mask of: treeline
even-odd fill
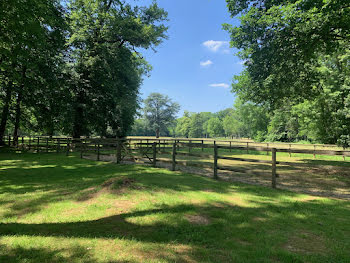
[[[302,141],[316,143],[337,143],[335,133],[338,128],[335,124],[342,120],[332,119],[331,114],[327,118],[321,115],[323,109],[316,102],[317,99],[313,102],[308,101],[293,105],[287,102],[284,106],[272,111],[264,105],[260,105],[237,98],[233,107],[215,113],[207,112],[196,113],[185,111],[182,117],[175,119],[174,117],[169,119],[164,125],[159,125],[160,128],[159,133],[163,136],[194,138],[215,138],[219,137],[236,138],[250,138],[260,142],[264,141],[271,142],[275,141],[288,142],[298,142]],[[153,123],[145,116],[149,110],[145,107],[141,116],[135,122],[129,135],[140,136],[155,136],[156,132]],[[326,138],[323,136],[333,134],[334,138]],[[328,123],[323,120],[323,118],[330,121]],[[324,102],[328,102],[325,97]]]
[[[51,0],[1,0],[0,8],[0,145],[6,133],[13,134],[15,142],[19,134],[41,134],[50,135],[65,134],[76,138],[84,135],[117,136],[124,136],[132,125],[139,103],[138,95],[143,76],[149,72],[150,66],[136,49],[153,49],[165,39],[167,28],[163,23],[167,18],[167,13],[154,2],[148,6],[138,6],[136,2],[127,3],[119,0],[71,0],[67,1]]]

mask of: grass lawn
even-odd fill
[[[63,154],[30,154],[0,153],[0,262],[40,262],[110,262],[272,262],[350,262],[350,202],[309,196],[285,191],[243,184],[217,181],[204,177],[142,166],[120,165],[79,159],[78,153],[68,157]]]

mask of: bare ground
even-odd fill
[[[277,180],[277,188],[289,190],[295,192],[307,194],[315,196],[334,198],[339,199],[350,200],[350,167],[344,167],[328,165],[313,165],[307,166],[303,165],[299,167],[294,167],[279,165],[277,167],[279,177]],[[219,173],[219,178],[222,180],[246,183],[256,185],[271,186],[271,171],[269,167],[253,167],[253,168],[256,173],[239,173],[220,170]],[[184,172],[196,174],[209,177],[213,177],[213,170],[189,166],[176,165],[176,170]],[[122,164],[132,164],[151,165],[148,159],[133,159],[129,158],[123,160]],[[99,160],[109,162],[116,162],[116,158],[115,155],[101,155]],[[157,167],[171,169],[171,164],[162,162],[157,162]],[[96,155],[92,155],[88,156],[84,156],[85,159],[96,160]],[[239,168],[246,168],[252,170],[249,164],[243,165],[239,164]]]

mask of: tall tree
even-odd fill
[[[165,39],[167,27],[162,24],[166,19],[167,14],[163,9],[159,8],[155,2],[148,7],[134,6],[123,1],[113,0],[72,0],[68,6],[70,11],[69,19],[72,33],[69,40],[70,50],[72,80],[72,105],[71,109],[72,123],[72,134],[74,138],[94,132],[100,135],[107,136],[110,129],[112,136],[123,136],[131,126],[138,106],[138,92],[142,79],[142,75],[148,71],[149,67],[136,50],[138,48],[153,49]]]
[[[159,138],[160,132],[165,130],[170,123],[175,121],[176,115],[180,108],[178,104],[172,101],[168,96],[157,93],[151,93],[148,97],[144,102],[145,105],[144,110],[145,116],[150,126],[154,129],[156,137]]]
[[[214,117],[210,119],[209,119],[207,128],[208,130],[208,134],[212,137],[218,137],[224,135],[223,123],[222,122],[218,117]]]

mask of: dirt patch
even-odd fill
[[[340,167],[332,165],[314,165],[303,162],[300,166],[296,165],[278,165],[277,170],[280,176],[277,180],[277,188],[315,196],[325,197],[337,199],[350,200],[350,167]],[[267,187],[271,187],[271,168],[267,166],[263,168],[259,166],[254,166],[246,164],[239,164],[227,163],[226,166],[236,166],[245,167],[252,172],[248,173],[234,172],[220,170],[219,178],[225,181],[240,182],[255,185],[262,185]],[[188,166],[177,165],[176,168],[178,171],[195,174],[208,177],[213,177],[213,172],[211,168],[203,168]],[[124,159],[123,164],[135,164],[150,165],[149,161],[143,158],[132,160],[128,160]],[[157,162],[157,167],[171,169],[171,164],[163,162]],[[116,162],[112,155],[101,157],[101,160],[105,161]],[[210,192],[210,189],[206,189],[205,192]],[[96,156],[90,159],[96,160]]]
[[[106,181],[101,185],[103,188],[111,191],[124,192],[129,189],[142,189],[142,187],[141,186],[137,184],[136,180],[133,178],[125,177],[121,177],[119,178],[112,178]]]
[[[186,215],[185,217],[187,221],[188,221],[193,224],[200,225],[209,225],[210,223],[210,219],[207,217],[203,215]]]
[[[327,254],[328,250],[325,241],[322,237],[310,232],[306,231],[299,231],[290,237],[286,244],[284,244],[283,248],[289,251],[294,253],[307,254]]]

